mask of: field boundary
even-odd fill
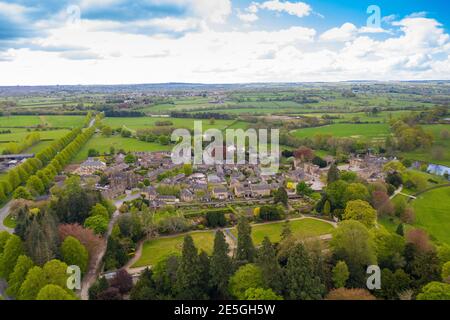
[[[446,184],[435,186],[428,188],[424,190],[418,192],[412,195],[412,196],[416,198],[420,195],[427,192],[437,189],[441,188],[450,187],[450,183],[446,183]],[[414,198],[409,197],[408,203],[409,202],[416,199],[412,199]]]

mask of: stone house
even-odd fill
[[[212,194],[213,198],[221,200],[225,200],[228,199],[229,195],[228,189],[222,186],[217,186],[212,189]]]
[[[192,192],[188,189],[182,189],[180,193],[180,197],[181,201],[186,202],[190,202],[194,201],[194,196],[193,192]]]
[[[266,184],[252,184],[254,185],[250,185],[250,187],[252,194],[253,197],[266,197],[270,196],[271,192],[270,186]]]

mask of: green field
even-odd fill
[[[111,118],[105,118],[103,121],[104,124],[112,127],[113,128],[120,128],[123,126],[133,130],[147,128],[155,128],[155,122],[160,121],[170,121],[173,123],[173,127],[180,128],[194,129],[194,121],[202,121],[200,120],[181,118],[154,117],[137,117],[133,118],[127,117],[113,117]],[[233,123],[233,120],[215,120],[215,124],[210,124],[208,120],[203,120],[202,125],[204,130],[211,128],[224,129],[229,125]]]
[[[105,153],[109,153],[110,147],[114,147],[116,151],[122,149],[127,152],[132,151],[132,152],[141,151],[159,151],[170,150],[173,146],[164,146],[157,143],[152,143],[141,141],[137,139],[133,138],[125,138],[118,136],[105,137],[97,134],[93,137],[84,145],[80,151],[76,156],[72,162],[77,163],[84,161],[88,157],[88,153],[89,149],[94,149],[98,151],[102,154]]]
[[[294,235],[307,238],[320,236],[326,234],[331,233],[334,227],[329,223],[309,218],[298,220],[294,220],[290,221],[290,227]],[[252,225],[252,238],[255,245],[260,245],[266,235],[273,242],[279,242],[281,238],[281,234],[284,222],[285,221],[280,221],[280,222]],[[232,228],[232,233],[237,237],[237,230]]]
[[[400,154],[409,159],[421,161],[429,163],[441,164],[442,165],[450,166],[450,139],[442,139],[441,135],[441,131],[445,129],[450,132],[450,125],[446,124],[436,124],[434,125],[423,125],[423,129],[429,133],[433,134],[434,138],[434,143],[432,148],[441,148],[443,151],[443,156],[441,159],[437,159],[433,158],[433,154],[432,150],[416,150],[411,152],[405,153]]]
[[[8,128],[9,127],[34,127],[38,125],[41,125],[49,127],[59,127],[68,128],[79,127],[83,126],[84,122],[85,116],[81,115],[80,116],[64,115],[42,115],[40,116],[4,116],[0,117],[0,127]]]
[[[44,116],[41,116],[41,122],[51,127],[66,127],[70,128],[77,127],[82,127],[84,123],[85,119],[85,116],[67,116],[53,115],[49,116],[48,115]]]
[[[0,127],[28,127],[35,126],[41,124],[41,120],[39,116],[1,116],[0,119]]]
[[[140,258],[132,267],[139,267],[151,265],[154,265],[166,257],[173,254],[181,254],[181,251],[183,243],[184,235],[177,235],[179,236],[164,237],[156,239],[150,240],[144,243],[142,250],[142,254]],[[212,253],[214,238],[214,231],[205,231],[203,232],[194,232],[188,233],[192,236],[195,245],[199,251],[203,250],[210,254]]]
[[[387,124],[333,124],[320,127],[308,128],[301,129],[295,130],[292,134],[297,137],[300,138],[312,137],[318,134],[326,135],[330,135],[334,137],[347,137],[360,138],[368,140],[384,140],[385,137],[390,134],[389,127]]]
[[[417,199],[412,201],[412,204],[415,211],[416,219],[414,225],[423,228],[429,232],[436,240],[450,244],[450,187],[442,187],[444,188],[435,189],[421,194]]]
[[[26,129],[18,128],[11,129],[12,133],[4,134],[0,134],[0,154],[4,150],[9,142],[19,142],[23,140],[28,134],[35,132],[39,132],[41,140],[53,140],[61,138],[70,131],[66,129],[50,130],[44,131],[27,131]],[[51,143],[51,141],[42,141],[28,149],[22,152],[29,153],[34,153],[38,152],[43,149]]]

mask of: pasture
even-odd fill
[[[143,246],[141,256],[137,262],[131,267],[138,267],[154,265],[166,257],[175,254],[181,254],[182,247],[185,234],[173,236],[163,237],[146,241]],[[192,236],[195,245],[199,251],[203,250],[209,254],[212,254],[214,239],[214,231],[201,231],[199,232],[192,232],[188,233]]]
[[[41,140],[45,140],[39,142],[30,148],[22,152],[27,153],[34,153],[38,152],[43,149],[47,146],[54,140],[60,138],[69,132],[69,130],[63,129],[54,130],[38,131],[28,131],[22,128],[12,128],[10,133],[4,134],[0,134],[0,154],[4,150],[9,142],[19,142],[23,140],[27,135],[34,132],[39,132]]]
[[[116,153],[119,149],[123,149],[125,152],[134,151],[159,151],[170,150],[173,146],[164,146],[157,143],[152,143],[141,141],[137,139],[133,138],[124,138],[120,136],[116,136],[106,137],[97,134],[90,139],[82,148],[73,160],[72,163],[79,163],[87,159],[89,149],[93,149],[97,150],[101,154],[108,154],[111,147],[115,147]]]
[[[450,124],[436,124],[434,125],[423,125],[424,130],[432,134],[434,138],[434,142],[431,150],[417,150],[410,152],[405,152],[401,154],[404,157],[414,160],[443,165],[450,166],[450,138],[446,139],[440,135],[443,130],[450,132]],[[432,149],[435,149],[439,147],[442,151],[442,155],[440,157],[436,157],[435,151]]]
[[[366,140],[383,140],[390,134],[390,130],[388,124],[333,124],[319,127],[298,129],[292,132],[292,136],[293,135],[299,138],[309,138],[319,134],[324,135],[330,135],[334,137],[345,137],[358,138]]]
[[[32,115],[34,116],[1,116],[0,119],[0,127],[8,128],[9,127],[29,127],[36,126],[40,124],[41,124],[41,118],[38,116]]]
[[[85,123],[84,122],[85,116],[59,115],[45,115],[37,116],[0,116],[0,127],[4,128],[35,127],[39,125],[48,127],[67,128],[71,128],[81,126]]]
[[[134,130],[148,128],[154,128],[156,127],[155,123],[158,121],[170,121],[173,123],[172,127],[179,128],[194,129],[194,121],[202,121],[203,130],[211,128],[216,128],[221,130],[226,128],[226,127],[234,122],[233,120],[215,120],[214,124],[210,124],[209,120],[192,119],[182,118],[156,117],[110,117],[104,119],[103,122],[104,124],[113,128],[120,128],[124,126],[130,129]]]
[[[72,116],[50,115],[46,115],[44,116],[40,116],[41,120],[42,123],[45,124],[50,127],[59,127],[70,128],[79,127],[83,126],[85,120],[85,116]]]

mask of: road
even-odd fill
[[[6,231],[10,233],[13,233],[14,230],[5,226],[4,226],[3,222],[6,217],[8,216],[12,200],[11,200],[0,209],[0,232],[2,231]]]
[[[92,119],[91,118],[90,124],[89,122],[88,128],[92,127],[95,123],[95,117]]]
[[[14,230],[5,226],[4,226],[3,222],[6,217],[8,216],[10,207],[12,202],[12,200],[11,200],[0,209],[0,232],[2,231],[6,231],[10,233],[13,233]],[[96,120],[95,117],[89,122],[88,128],[92,127],[94,125]]]
[[[8,300],[10,299],[6,296],[5,291],[7,287],[7,285],[6,281],[5,281],[1,279],[0,280],[0,297],[1,297],[6,300]]]
[[[106,235],[104,236],[104,240],[99,253],[96,259],[94,267],[84,276],[81,286],[80,298],[83,300],[89,300],[89,289],[93,284],[96,280],[101,271],[102,264],[103,258],[107,248],[107,242],[115,223],[120,215],[119,208],[124,202],[133,200],[138,198],[141,196],[139,192],[138,194],[133,194],[127,195],[124,199],[118,200],[114,203],[116,210],[113,215],[110,221]]]

